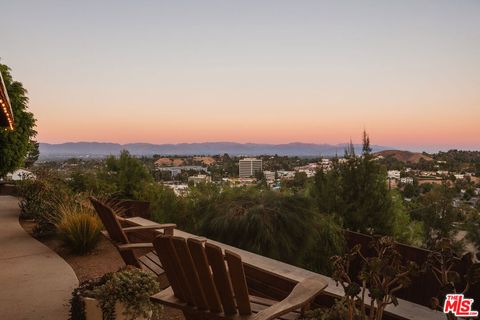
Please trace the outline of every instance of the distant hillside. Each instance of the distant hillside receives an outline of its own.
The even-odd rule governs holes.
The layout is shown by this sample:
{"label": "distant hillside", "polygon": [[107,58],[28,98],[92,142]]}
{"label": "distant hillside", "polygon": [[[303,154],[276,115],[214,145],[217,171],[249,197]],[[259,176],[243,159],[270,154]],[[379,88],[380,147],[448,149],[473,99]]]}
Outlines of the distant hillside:
{"label": "distant hillside", "polygon": [[[346,144],[339,144],[335,145],[325,144],[294,143],[282,144],[264,144],[225,142],[191,143],[171,144],[156,144],[140,143],[124,144],[89,142],[79,142],[77,143],[70,143],[54,144],[40,143],[40,159],[61,159],[73,157],[84,157],[99,158],[111,155],[119,154],[121,150],[127,150],[132,154],[140,156],[142,155],[151,156],[155,154],[164,155],[215,155],[227,153],[231,155],[243,155],[247,156],[264,155],[303,156],[301,157],[326,156],[343,155]],[[388,149],[385,147],[373,145],[372,148],[374,152]],[[355,145],[356,151],[361,152],[361,145]]]}
{"label": "distant hillside", "polygon": [[412,152],[408,151],[394,150],[385,150],[383,151],[377,152],[376,155],[379,155],[385,157],[393,157],[396,159],[405,163],[417,163],[422,159],[427,160],[425,161],[430,161],[434,160],[432,158],[421,153]]}

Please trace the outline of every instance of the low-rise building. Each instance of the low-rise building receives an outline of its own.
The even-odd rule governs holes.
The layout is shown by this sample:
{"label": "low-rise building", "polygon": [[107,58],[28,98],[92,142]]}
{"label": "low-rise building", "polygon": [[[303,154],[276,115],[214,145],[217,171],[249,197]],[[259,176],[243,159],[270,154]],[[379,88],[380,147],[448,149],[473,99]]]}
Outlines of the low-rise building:
{"label": "low-rise building", "polygon": [[402,177],[401,179],[400,177],[400,182],[404,184],[413,184],[414,180],[412,177]]}
{"label": "low-rise building", "polygon": [[191,182],[195,185],[199,184],[200,183],[207,183],[211,182],[211,177],[208,175],[203,174],[199,174],[197,175],[188,177],[188,181],[189,183]]}
{"label": "low-rise building", "polygon": [[222,181],[229,184],[231,186],[237,187],[248,186],[253,186],[255,185],[257,181],[256,178],[222,178]]}
{"label": "low-rise building", "polygon": [[17,181],[32,179],[35,179],[36,177],[33,173],[27,170],[22,169],[18,169],[10,173],[9,172],[6,176],[7,181],[8,180]]}
{"label": "low-rise building", "polygon": [[295,175],[296,172],[294,171],[279,170],[278,172],[277,170],[278,177],[281,179],[285,179],[287,180],[294,179]]}
{"label": "low-rise building", "polygon": [[273,171],[263,171],[263,173],[264,177],[267,182],[273,182],[275,179],[275,172]]}
{"label": "low-rise building", "polygon": [[400,178],[401,172],[398,170],[389,170],[388,169],[387,174],[388,179],[394,179],[399,180]]}
{"label": "low-rise building", "polygon": [[311,177],[315,176],[316,173],[320,166],[318,163],[310,163],[304,166],[296,167],[293,169],[297,172],[302,172],[306,174],[308,176],[306,177]]}

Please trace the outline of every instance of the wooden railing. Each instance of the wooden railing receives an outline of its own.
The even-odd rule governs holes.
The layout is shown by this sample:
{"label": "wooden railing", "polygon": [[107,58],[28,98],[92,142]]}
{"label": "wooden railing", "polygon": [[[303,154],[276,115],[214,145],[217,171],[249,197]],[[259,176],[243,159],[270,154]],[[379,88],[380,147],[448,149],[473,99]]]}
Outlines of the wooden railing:
{"label": "wooden railing", "polygon": [[[294,286],[300,281],[313,275],[319,275],[310,271],[253,253],[224,244],[213,240],[207,239],[208,241],[228,250],[235,252],[241,256],[245,266],[245,271],[250,292],[252,294],[274,299],[281,299],[285,298]],[[444,319],[444,315],[440,312],[432,310],[424,306],[407,301],[399,299],[399,306],[388,305],[384,319],[414,319],[423,320]],[[329,305],[333,303],[334,298],[341,298],[344,294],[343,289],[335,284],[334,279],[321,275],[329,285],[324,292],[316,301],[319,305]],[[132,226],[143,226],[155,224],[151,221],[140,217],[126,218],[126,223]],[[198,236],[176,229],[173,235],[188,238]],[[150,241],[154,234],[149,234],[136,235],[141,241]],[[419,283],[414,285],[423,285]]]}

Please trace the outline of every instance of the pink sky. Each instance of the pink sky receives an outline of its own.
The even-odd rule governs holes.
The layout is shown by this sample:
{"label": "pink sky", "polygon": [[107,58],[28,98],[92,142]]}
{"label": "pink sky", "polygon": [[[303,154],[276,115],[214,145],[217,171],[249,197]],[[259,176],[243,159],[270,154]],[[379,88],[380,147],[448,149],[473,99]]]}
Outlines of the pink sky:
{"label": "pink sky", "polygon": [[455,2],[439,1],[368,2],[332,2],[306,1],[301,4],[279,1],[260,3],[253,1],[234,3],[207,1],[203,3],[128,3],[87,1],[80,3],[41,4],[34,2],[12,1],[5,6],[0,28],[2,43],[2,61],[12,68],[14,77],[29,90],[30,108],[38,120],[38,141],[54,143],[73,141],[136,142],[167,143],[221,141],[272,143],[302,142],[325,143],[342,143],[352,139],[358,143],[363,129],[368,130],[374,144],[420,150],[455,148],[480,149],[480,1]]}

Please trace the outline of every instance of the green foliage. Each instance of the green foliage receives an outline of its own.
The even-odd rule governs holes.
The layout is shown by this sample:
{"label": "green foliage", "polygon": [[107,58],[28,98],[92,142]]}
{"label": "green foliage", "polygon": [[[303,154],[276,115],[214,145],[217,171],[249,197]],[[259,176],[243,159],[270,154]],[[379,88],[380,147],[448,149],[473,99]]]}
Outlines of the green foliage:
{"label": "green foliage", "polygon": [[421,196],[418,203],[419,207],[413,210],[414,217],[418,220],[423,222],[425,238],[425,243],[428,248],[432,248],[438,239],[445,238],[452,238],[455,230],[454,224],[459,218],[459,210],[453,206],[453,200],[454,194],[450,188],[445,184],[440,186],[435,185],[431,191]]}
{"label": "green foliage", "polygon": [[480,250],[480,212],[478,211],[473,211],[467,218],[464,227],[467,232],[467,239],[471,242]]}
{"label": "green foliage", "polygon": [[102,224],[98,217],[92,208],[83,204],[82,204],[72,200],[60,203],[58,207],[58,216],[56,224],[57,229],[65,245],[71,249],[75,254],[85,254],[94,249],[99,240],[102,228]]}
{"label": "green foliage", "polygon": [[92,293],[95,288],[105,284],[111,277],[111,273],[108,273],[103,276],[99,278],[88,280],[83,282],[76,288],[72,292],[72,296],[70,300],[69,320],[86,320],[84,297],[91,297]]}
{"label": "green foliage", "polygon": [[21,209],[21,218],[28,219],[35,219],[36,225],[33,231],[36,237],[40,237],[53,235],[56,229],[55,224],[58,213],[58,205],[70,197],[71,192],[66,185],[63,179],[50,172],[37,173],[37,179],[32,179],[21,181],[18,185],[19,196],[21,197],[19,205]]}
{"label": "green foliage", "polygon": [[152,215],[152,219],[158,222],[167,223],[174,221],[183,227],[188,229],[189,222],[189,218],[184,216],[185,211],[183,207],[183,202],[181,198],[177,198],[173,190],[160,184],[151,183],[153,184],[144,184],[141,190],[139,190],[134,194],[134,198],[138,200],[147,201],[150,203],[150,211]]}
{"label": "green foliage", "polygon": [[9,67],[0,63],[0,71],[4,80],[11,104],[15,123],[14,130],[0,130],[0,177],[1,177],[23,165],[26,157],[35,147],[34,141],[31,140],[36,136],[35,125],[36,120],[31,112],[28,112],[28,102],[27,91],[20,82],[14,81],[11,75]]}
{"label": "green foliage", "polygon": [[445,169],[451,171],[460,171],[468,169],[474,172],[480,168],[480,151],[470,151],[454,150],[450,150],[446,152],[440,151],[438,154],[434,155],[434,159],[437,160],[446,161]]}
{"label": "green foliage", "polygon": [[24,162],[25,167],[30,168],[28,167],[32,167],[34,163],[38,160],[40,154],[39,149],[39,143],[33,140],[30,141],[31,145],[31,149],[30,149]]}
{"label": "green foliage", "polygon": [[396,241],[403,243],[420,247],[424,242],[424,227],[422,222],[412,219],[406,208],[398,191],[391,191],[392,203],[393,227],[392,234]]}
{"label": "green foliage", "polygon": [[[480,282],[480,263],[474,263],[472,255],[469,253],[464,255],[460,258],[457,254],[457,250],[455,242],[447,238],[443,238],[438,240],[434,243],[433,250],[429,254],[426,262],[423,267],[425,271],[432,273],[440,286],[437,296],[431,299],[433,309],[442,310],[444,300],[447,294],[456,293],[466,294],[472,285]],[[453,315],[448,314],[446,319],[456,319]],[[462,268],[456,268],[462,263]],[[457,272],[461,270],[462,273]]]}
{"label": "green foliage", "polygon": [[343,231],[333,217],[320,214],[308,198],[299,194],[282,193],[256,188],[234,188],[224,187],[214,184],[200,184],[191,188],[188,194],[184,197],[176,197],[172,190],[156,185],[147,185],[136,197],[142,200],[150,201],[150,206],[154,219],[159,222],[174,222],[183,230],[206,237],[266,256],[303,266],[313,270],[329,272],[328,258],[332,255],[341,253],[345,243]]}
{"label": "green foliage", "polygon": [[135,319],[140,316],[147,317],[152,310],[156,314],[160,313],[161,307],[157,304],[150,302],[150,296],[160,291],[160,286],[157,277],[152,274],[133,267],[128,267],[124,269],[112,274],[110,278],[102,285],[93,290],[93,297],[99,300],[103,313],[103,318],[107,320],[114,320],[115,303],[120,302],[124,304],[126,308],[124,315],[129,319]]}
{"label": "green foliage", "polygon": [[68,183],[69,187],[76,193],[83,192],[91,193],[100,196],[105,196],[116,193],[118,189],[114,182],[109,179],[108,175],[101,171],[97,172],[97,171],[88,170],[82,169],[84,170],[75,170],[70,176]]}
{"label": "green foliage", "polygon": [[394,227],[394,204],[386,183],[386,171],[373,158],[370,149],[368,136],[364,132],[363,151],[361,156],[355,155],[353,145],[348,148],[345,155],[346,163],[341,163],[334,161],[333,170],[325,173],[321,171],[316,174],[313,192],[316,196],[320,211],[339,215],[342,219],[344,227],[364,233],[392,235]]}
{"label": "green foliage", "polygon": [[106,165],[105,172],[103,172],[101,178],[110,183],[116,186],[116,191],[115,196],[121,198],[121,197],[132,198],[136,192],[142,189],[144,183],[153,182],[153,177],[143,163],[138,159],[130,155],[128,151],[123,150],[118,158],[111,156],[106,159]]}
{"label": "green foliage", "polygon": [[[334,305],[329,308],[324,307],[308,311],[304,314],[303,320],[348,320],[349,315],[348,312],[348,307],[343,299],[336,300]],[[366,320],[367,318],[362,319],[358,316],[353,318],[355,320]]]}
{"label": "green foliage", "polygon": [[[413,262],[403,263],[402,257],[396,248],[396,244],[392,237],[374,237],[369,246],[373,250],[374,254],[370,256],[364,256],[359,245],[355,246],[351,251],[341,256],[335,256],[331,258],[334,271],[332,277],[338,284],[342,286],[345,292],[344,301],[348,310],[348,315],[347,319],[367,319],[367,310],[366,305],[368,302],[369,308],[369,319],[379,320],[383,318],[383,313],[386,306],[390,304],[399,305],[395,294],[401,289],[407,287],[411,284],[410,278],[417,273],[418,268]],[[361,263],[361,270],[358,276],[358,282],[352,277],[350,268],[354,260],[359,259]],[[367,299],[367,289],[369,293]]]}
{"label": "green foliage", "polygon": [[312,246],[307,251],[304,260],[303,266],[315,272],[328,275],[333,271],[329,262],[329,258],[332,256],[342,254],[346,248],[346,243],[344,235],[344,231],[333,215],[320,215],[316,215],[314,223],[314,232],[310,235],[312,238]]}
{"label": "green foliage", "polygon": [[403,196],[406,198],[410,198],[410,199],[418,196],[420,192],[420,190],[418,186],[419,185],[415,183],[413,184],[406,184],[403,189]]}
{"label": "green foliage", "polygon": [[222,192],[216,201],[203,205],[204,209],[200,224],[200,233],[206,236],[262,255],[292,263],[300,263],[306,249],[310,247],[312,242],[312,236],[304,236],[314,234],[315,230],[313,226],[314,216],[314,211],[308,199],[298,195],[289,195],[271,191],[260,191],[253,189],[228,189]]}
{"label": "green foliage", "polygon": [[307,174],[304,172],[296,172],[294,176],[293,180],[285,180],[282,182],[285,186],[287,189],[291,189],[294,191],[299,191],[305,189],[307,186],[308,181]]}
{"label": "green foliage", "polygon": [[70,302],[70,307],[69,320],[86,320],[85,307],[83,300],[84,297],[94,298],[100,301],[103,313],[103,319],[107,320],[111,320],[115,319],[115,302],[123,302],[127,309],[126,316],[130,319],[147,315],[150,311],[154,312],[151,319],[158,319],[163,308],[157,304],[150,303],[149,296],[160,291],[158,280],[154,275],[135,268],[128,267],[115,273],[108,273],[100,278],[82,282],[79,287],[73,290]]}

